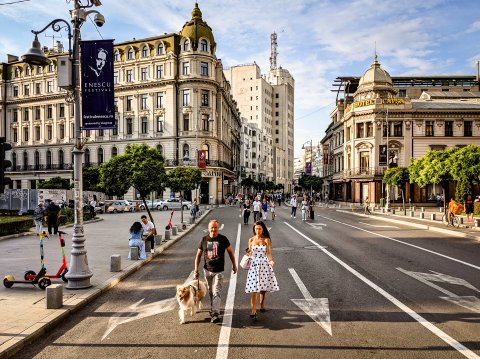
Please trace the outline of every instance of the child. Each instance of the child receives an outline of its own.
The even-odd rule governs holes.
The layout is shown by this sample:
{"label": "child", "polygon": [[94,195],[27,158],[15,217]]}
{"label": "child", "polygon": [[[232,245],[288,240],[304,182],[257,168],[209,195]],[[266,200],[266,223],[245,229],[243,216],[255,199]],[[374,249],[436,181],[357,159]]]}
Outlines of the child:
{"label": "child", "polygon": [[[143,228],[141,223],[137,221],[138,222],[134,222],[130,229],[130,233],[129,246],[132,247],[138,247],[139,249],[139,259],[143,259],[142,260],[146,259],[145,244],[143,238],[142,240]],[[130,254],[129,252],[128,259],[131,259]]]}

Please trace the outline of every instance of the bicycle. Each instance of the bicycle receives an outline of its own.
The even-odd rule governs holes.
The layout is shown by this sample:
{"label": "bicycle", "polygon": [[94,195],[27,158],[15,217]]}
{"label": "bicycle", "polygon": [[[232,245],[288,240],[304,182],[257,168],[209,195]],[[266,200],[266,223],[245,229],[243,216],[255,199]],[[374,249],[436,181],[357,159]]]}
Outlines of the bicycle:
{"label": "bicycle", "polygon": [[[450,224],[456,228],[459,228],[460,222],[457,216],[453,213],[451,213],[451,218]],[[447,226],[449,225],[448,222],[448,214],[446,213],[445,212],[442,218],[442,223]]]}

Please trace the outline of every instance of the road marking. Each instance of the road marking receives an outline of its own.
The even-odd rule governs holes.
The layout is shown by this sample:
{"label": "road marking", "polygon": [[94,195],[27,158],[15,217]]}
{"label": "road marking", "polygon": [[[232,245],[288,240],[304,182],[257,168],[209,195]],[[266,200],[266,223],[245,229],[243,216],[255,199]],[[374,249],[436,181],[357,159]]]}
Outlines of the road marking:
{"label": "road marking", "polygon": [[323,230],[323,227],[326,227],[327,225],[323,223],[314,223],[306,222],[307,224],[316,229]]}
{"label": "road marking", "polygon": [[357,229],[361,231],[393,241],[399,243],[416,248],[429,253],[454,261],[470,267],[475,269],[480,270],[480,266],[477,266],[473,264],[445,255],[428,249],[412,244],[377,233],[349,224],[327,217],[323,216],[318,216],[329,220],[353,228]]}
{"label": "road marking", "polygon": [[[235,293],[237,281],[237,275],[232,272],[226,301],[225,308],[222,325],[220,333],[219,338],[217,349],[216,359],[224,359],[228,358],[229,342],[232,324],[233,309],[234,305]],[[240,250],[241,228],[241,223],[238,224],[237,237],[235,247],[235,256],[238,260]],[[238,265],[237,270],[238,272]]]}
{"label": "road marking", "polygon": [[358,222],[365,225],[374,227],[379,228],[393,228],[398,229],[400,228],[396,226],[386,225],[375,225],[363,222]]}
{"label": "road marking", "polygon": [[410,316],[427,329],[466,357],[472,359],[480,359],[480,357],[450,336],[432,324],[400,301],[378,286],[330,252],[286,222],[283,222],[293,230],[310,242],[315,245],[327,255],[343,267],[352,274],[362,281],[396,306]]}
{"label": "road marking", "polygon": [[332,332],[331,325],[328,298],[313,298],[302,281],[301,280],[296,272],[293,268],[288,268],[289,271],[300,290],[305,299],[291,299],[294,303],[308,315],[328,333],[332,336]]}
{"label": "road marking", "polygon": [[459,296],[431,282],[432,281],[442,282],[464,286],[475,291],[480,292],[480,291],[468,282],[460,278],[453,277],[440,273],[432,271],[435,274],[409,271],[401,268],[396,268],[401,272],[412,277],[425,284],[439,291],[448,297],[439,297],[442,299],[477,313],[480,313],[480,299],[474,296]]}

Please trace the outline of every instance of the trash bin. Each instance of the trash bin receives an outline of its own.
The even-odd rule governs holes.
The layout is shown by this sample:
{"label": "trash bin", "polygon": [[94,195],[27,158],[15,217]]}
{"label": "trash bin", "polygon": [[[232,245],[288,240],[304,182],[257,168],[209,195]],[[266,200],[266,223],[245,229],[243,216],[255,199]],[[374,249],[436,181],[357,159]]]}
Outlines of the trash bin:
{"label": "trash bin", "polygon": [[384,198],[380,198],[380,207],[382,207],[382,209],[385,205],[385,199]]}

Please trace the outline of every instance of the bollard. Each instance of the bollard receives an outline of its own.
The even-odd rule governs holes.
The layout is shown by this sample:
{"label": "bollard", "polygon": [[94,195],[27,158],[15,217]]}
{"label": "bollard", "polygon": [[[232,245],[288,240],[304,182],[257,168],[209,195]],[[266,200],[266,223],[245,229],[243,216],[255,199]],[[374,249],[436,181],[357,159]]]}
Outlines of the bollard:
{"label": "bollard", "polygon": [[144,240],[145,246],[145,251],[146,253],[150,253],[151,249],[151,244],[150,240],[146,240],[145,242]]}
{"label": "bollard", "polygon": [[410,217],[414,217],[415,213],[414,211],[410,211]]}
{"label": "bollard", "polygon": [[164,241],[170,240],[171,238],[171,230],[165,230],[165,237]]}
{"label": "bollard", "polygon": [[423,207],[421,207],[421,212],[425,212],[425,208]]}
{"label": "bollard", "polygon": [[394,216],[395,212],[395,210],[396,209],[392,208],[391,212]]}
{"label": "bollard", "polygon": [[52,284],[46,288],[46,308],[49,309],[58,309],[62,307],[63,305],[63,285],[61,284]]}
{"label": "bollard", "polygon": [[154,237],[155,245],[160,245],[162,240],[162,235],[155,235]]}
{"label": "bollard", "polygon": [[435,221],[436,219],[436,214],[434,213],[432,213],[430,217],[431,220]]}
{"label": "bollard", "polygon": [[176,225],[177,231],[178,233],[183,232],[183,224],[178,224]]}
{"label": "bollard", "polygon": [[411,208],[411,212],[412,210],[414,212],[416,207],[414,206],[412,206]]}
{"label": "bollard", "polygon": [[424,219],[425,215],[424,211],[423,213],[422,211],[420,214],[420,219]]}
{"label": "bollard", "polygon": [[134,260],[138,260],[139,258],[139,248],[135,246],[131,247],[130,248],[129,259]]}
{"label": "bollard", "polygon": [[442,213],[443,213],[444,209],[443,211],[443,208],[439,208],[439,212]]}
{"label": "bollard", "polygon": [[380,209],[382,214],[385,213],[385,208],[383,207]]}
{"label": "bollard", "polygon": [[177,228],[178,227],[174,226],[171,228],[171,232],[172,236],[176,236],[177,234]]}
{"label": "bollard", "polygon": [[190,217],[189,222],[190,224],[194,224],[195,222],[195,218],[194,217]]}
{"label": "bollard", "polygon": [[118,254],[113,254],[112,256],[111,254],[110,272],[117,272],[121,271],[121,256]]}
{"label": "bollard", "polygon": [[476,228],[480,227],[480,219],[475,219],[474,222],[474,227],[478,227]]}
{"label": "bollard", "polygon": [[464,224],[464,217],[459,216],[457,217],[459,221],[459,224]]}

